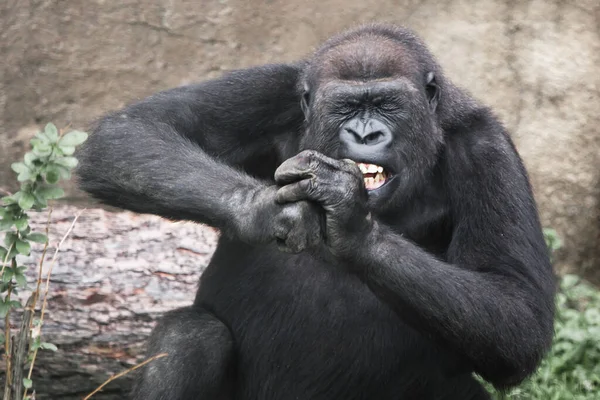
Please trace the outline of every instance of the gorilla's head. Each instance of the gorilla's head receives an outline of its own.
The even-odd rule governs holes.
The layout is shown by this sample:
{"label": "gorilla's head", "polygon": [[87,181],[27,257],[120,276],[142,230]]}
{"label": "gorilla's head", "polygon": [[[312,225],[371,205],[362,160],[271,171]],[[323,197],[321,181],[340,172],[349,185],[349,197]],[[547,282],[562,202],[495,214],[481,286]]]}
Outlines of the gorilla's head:
{"label": "gorilla's head", "polygon": [[371,205],[383,207],[395,202],[400,193],[413,190],[418,182],[422,182],[435,163],[443,141],[443,134],[435,112],[441,100],[441,77],[439,68],[428,50],[413,34],[396,27],[374,25],[344,33],[327,41],[313,56],[306,67],[301,81],[302,107],[306,121],[306,131],[301,141],[301,149],[313,149],[335,158],[348,158],[360,164]]}

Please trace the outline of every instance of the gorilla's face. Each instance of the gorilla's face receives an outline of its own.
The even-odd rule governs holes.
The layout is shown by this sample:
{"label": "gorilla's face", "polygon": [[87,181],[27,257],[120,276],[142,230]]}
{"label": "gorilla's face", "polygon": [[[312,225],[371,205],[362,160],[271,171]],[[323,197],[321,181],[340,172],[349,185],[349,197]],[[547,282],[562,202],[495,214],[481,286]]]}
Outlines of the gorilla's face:
{"label": "gorilla's face", "polygon": [[312,89],[307,82],[302,104],[307,123],[306,132],[301,142],[301,148],[316,150],[333,158],[341,159],[346,158],[355,161],[363,173],[365,190],[369,193],[369,204],[374,210],[382,212],[399,202],[413,191],[418,183],[425,181],[425,176],[434,164],[442,141],[442,134],[435,115],[435,102],[438,96],[431,76],[429,88],[426,83],[428,78],[424,77],[420,86],[406,77],[399,75],[377,79],[340,79],[336,77],[324,81]]}

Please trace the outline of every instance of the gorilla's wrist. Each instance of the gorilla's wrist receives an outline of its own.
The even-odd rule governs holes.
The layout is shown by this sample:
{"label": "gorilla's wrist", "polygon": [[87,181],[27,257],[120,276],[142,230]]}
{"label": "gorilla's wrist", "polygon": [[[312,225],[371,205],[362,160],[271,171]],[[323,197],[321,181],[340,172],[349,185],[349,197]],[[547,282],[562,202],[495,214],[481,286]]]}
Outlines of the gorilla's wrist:
{"label": "gorilla's wrist", "polygon": [[228,194],[225,200],[227,202],[231,217],[229,231],[231,233],[244,242],[251,244],[263,244],[272,240],[272,233],[269,228],[269,222],[278,212],[281,207],[275,201],[275,197],[277,190],[277,186],[257,186],[249,188],[239,188]]}
{"label": "gorilla's wrist", "polygon": [[349,262],[353,264],[357,261],[362,259],[373,247],[376,243],[376,237],[380,235],[379,230],[379,226],[370,213],[360,219],[354,218],[351,222],[346,224],[343,228],[330,231],[330,236],[328,241],[332,251],[337,257]]}

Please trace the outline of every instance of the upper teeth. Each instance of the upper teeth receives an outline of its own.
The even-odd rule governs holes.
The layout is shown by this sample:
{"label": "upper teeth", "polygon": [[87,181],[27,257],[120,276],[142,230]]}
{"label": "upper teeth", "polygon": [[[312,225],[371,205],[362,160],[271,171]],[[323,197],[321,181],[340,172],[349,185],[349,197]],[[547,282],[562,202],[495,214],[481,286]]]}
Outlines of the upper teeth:
{"label": "upper teeth", "polygon": [[382,173],[383,171],[383,167],[376,165],[372,164],[358,163],[357,165],[363,174],[368,173]]}

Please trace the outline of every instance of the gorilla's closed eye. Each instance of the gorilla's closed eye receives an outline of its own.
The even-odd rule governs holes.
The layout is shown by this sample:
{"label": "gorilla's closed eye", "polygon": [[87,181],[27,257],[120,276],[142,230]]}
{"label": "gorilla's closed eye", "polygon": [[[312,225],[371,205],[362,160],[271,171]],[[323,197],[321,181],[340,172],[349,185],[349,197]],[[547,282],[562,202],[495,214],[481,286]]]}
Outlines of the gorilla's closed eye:
{"label": "gorilla's closed eye", "polygon": [[310,92],[306,88],[301,99],[301,108],[306,118],[309,114]]}
{"label": "gorilla's closed eye", "polygon": [[431,107],[432,111],[435,111],[440,97],[440,89],[436,81],[434,72],[430,72],[427,74],[426,91],[427,97]]}

